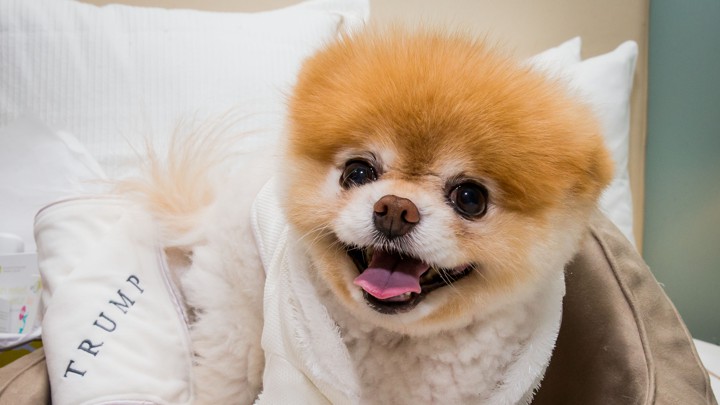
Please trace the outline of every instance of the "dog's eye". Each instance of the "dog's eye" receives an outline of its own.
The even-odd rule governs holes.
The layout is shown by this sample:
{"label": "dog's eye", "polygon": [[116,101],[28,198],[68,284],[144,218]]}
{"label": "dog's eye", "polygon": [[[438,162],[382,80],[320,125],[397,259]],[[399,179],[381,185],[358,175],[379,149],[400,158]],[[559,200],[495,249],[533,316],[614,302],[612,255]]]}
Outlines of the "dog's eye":
{"label": "dog's eye", "polygon": [[448,198],[458,212],[467,217],[478,217],[485,214],[487,207],[487,201],[488,193],[486,188],[478,184],[468,182],[457,185],[450,192]]}
{"label": "dog's eye", "polygon": [[365,184],[369,182],[377,180],[377,175],[375,170],[368,162],[357,160],[352,160],[347,163],[344,171],[341,177],[341,184],[343,188]]}

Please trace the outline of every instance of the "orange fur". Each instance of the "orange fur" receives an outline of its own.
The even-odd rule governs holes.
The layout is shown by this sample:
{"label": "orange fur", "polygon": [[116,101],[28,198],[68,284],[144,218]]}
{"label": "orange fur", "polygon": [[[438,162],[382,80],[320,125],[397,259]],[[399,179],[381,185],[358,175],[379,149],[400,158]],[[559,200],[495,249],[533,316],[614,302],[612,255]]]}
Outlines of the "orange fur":
{"label": "orange fur", "polygon": [[559,203],[572,196],[594,201],[612,176],[612,170],[597,124],[585,107],[565,94],[561,85],[548,80],[484,45],[461,36],[423,32],[409,37],[397,30],[388,32],[372,32],[345,38],[310,60],[305,66],[291,101],[291,155],[306,157],[328,164],[337,151],[349,145],[362,144],[369,138],[382,137],[383,141],[397,146],[405,158],[400,169],[408,173],[419,173],[432,167],[433,162],[460,157],[470,160],[475,172],[467,175],[496,179],[504,193],[497,202],[510,209],[526,211]]}

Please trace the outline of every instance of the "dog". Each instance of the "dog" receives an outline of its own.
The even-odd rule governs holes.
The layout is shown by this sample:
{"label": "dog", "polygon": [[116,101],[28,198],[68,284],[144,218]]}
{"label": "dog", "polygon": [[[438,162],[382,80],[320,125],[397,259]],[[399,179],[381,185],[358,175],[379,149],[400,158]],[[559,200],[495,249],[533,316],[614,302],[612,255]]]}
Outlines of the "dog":
{"label": "dog", "polygon": [[[187,305],[195,313],[191,331],[195,361],[195,386],[198,403],[272,403],[272,390],[293,392],[271,369],[271,359],[282,355],[267,352],[279,333],[271,327],[268,312],[297,304],[293,317],[307,309],[310,295],[330,321],[344,361],[335,384],[349,384],[347,401],[361,403],[530,403],[548,364],[558,330],[564,289],[563,269],[577,251],[601,193],[612,177],[612,163],[590,109],[558,83],[489,45],[463,34],[436,31],[368,28],[339,38],[305,61],[288,102],[287,136],[271,155],[247,159],[234,172],[224,171],[218,187],[186,173],[209,166],[190,162],[176,165],[173,179],[154,188],[153,210],[179,237],[167,247],[184,249],[191,264],[180,280]],[[289,277],[305,277],[312,294],[299,295],[291,301],[271,297],[278,279],[262,251],[268,240],[258,236],[258,214],[287,228],[283,241],[288,250]],[[313,363],[300,371],[301,379],[330,403],[333,375],[316,384],[319,373]],[[296,353],[279,362],[287,365],[313,351],[305,340]],[[259,195],[272,202],[273,209],[257,208]],[[297,390],[294,403],[316,403]],[[168,200],[186,198],[192,193],[190,204],[174,204]],[[289,330],[286,341],[300,334]]]}

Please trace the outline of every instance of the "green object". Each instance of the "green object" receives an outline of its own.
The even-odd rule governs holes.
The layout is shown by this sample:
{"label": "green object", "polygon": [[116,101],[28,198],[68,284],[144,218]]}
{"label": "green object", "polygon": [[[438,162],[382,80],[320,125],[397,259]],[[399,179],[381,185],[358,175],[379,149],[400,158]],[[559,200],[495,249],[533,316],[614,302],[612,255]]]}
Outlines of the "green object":
{"label": "green object", "polygon": [[20,346],[10,350],[4,350],[0,351],[0,368],[35,350],[42,347],[42,341],[36,340]]}
{"label": "green object", "polygon": [[647,138],[644,255],[646,261],[678,309],[694,337],[716,344],[720,343],[720,0],[675,1],[652,0],[650,16],[648,134]]}

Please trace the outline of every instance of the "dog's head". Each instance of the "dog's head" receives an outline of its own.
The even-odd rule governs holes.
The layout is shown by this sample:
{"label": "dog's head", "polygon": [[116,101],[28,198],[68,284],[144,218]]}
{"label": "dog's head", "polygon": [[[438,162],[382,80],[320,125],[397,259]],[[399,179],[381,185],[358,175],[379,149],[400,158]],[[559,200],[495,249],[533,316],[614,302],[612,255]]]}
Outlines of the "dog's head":
{"label": "dog's head", "polygon": [[320,278],[355,316],[391,330],[413,334],[451,328],[562,268],[575,252],[586,221],[611,174],[611,164],[596,123],[585,107],[565,94],[563,87],[481,44],[458,34],[387,32],[368,31],[340,39],[305,62],[290,102],[286,208],[290,221],[306,247]]}

